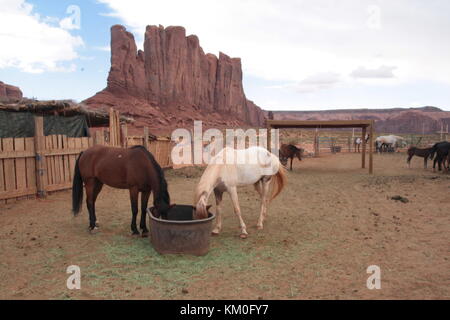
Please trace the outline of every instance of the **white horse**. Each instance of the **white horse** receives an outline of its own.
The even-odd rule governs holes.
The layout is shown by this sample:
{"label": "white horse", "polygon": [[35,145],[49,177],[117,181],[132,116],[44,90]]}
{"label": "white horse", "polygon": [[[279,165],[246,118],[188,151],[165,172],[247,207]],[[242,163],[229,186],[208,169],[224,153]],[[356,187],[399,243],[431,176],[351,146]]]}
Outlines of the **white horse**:
{"label": "white horse", "polygon": [[393,148],[402,147],[406,146],[406,140],[402,137],[393,135],[389,135],[387,136],[380,136],[376,138],[375,143],[376,150],[381,153],[383,151],[383,147],[389,148]]}
{"label": "white horse", "polygon": [[263,229],[263,223],[266,216],[268,203],[276,197],[281,192],[287,181],[285,170],[276,156],[264,148],[260,147],[251,147],[247,149],[238,150],[228,147],[226,147],[213,157],[204,172],[196,189],[195,196],[195,219],[207,218],[207,205],[210,194],[214,191],[216,202],[216,222],[212,232],[214,236],[219,234],[222,226],[221,205],[223,193],[228,192],[233,203],[235,213],[239,220],[241,231],[240,238],[245,238],[249,235],[246,230],[246,226],[242,218],[237,193],[237,186],[253,184],[261,198],[261,205],[260,214],[257,225],[257,229]]}

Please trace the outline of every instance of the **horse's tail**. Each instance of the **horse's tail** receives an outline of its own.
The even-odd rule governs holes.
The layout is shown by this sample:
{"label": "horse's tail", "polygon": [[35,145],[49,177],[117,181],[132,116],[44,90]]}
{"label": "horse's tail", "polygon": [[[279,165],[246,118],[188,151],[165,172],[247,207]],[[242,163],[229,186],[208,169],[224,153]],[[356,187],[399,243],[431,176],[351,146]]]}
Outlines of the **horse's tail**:
{"label": "horse's tail", "polygon": [[430,149],[431,149],[430,152],[429,159],[432,160],[433,160],[435,154],[437,150],[438,144],[440,143],[437,143],[433,145]]}
{"label": "horse's tail", "polygon": [[76,216],[77,216],[81,208],[83,197],[83,183],[81,175],[79,168],[79,160],[83,152],[81,152],[76,161],[75,165],[73,182],[72,189],[72,211],[75,217]]}
{"label": "horse's tail", "polygon": [[279,168],[279,169],[277,173],[273,179],[271,180],[272,196],[270,200],[271,201],[273,200],[280,194],[284,187],[287,183],[287,177],[286,170],[280,163]]}

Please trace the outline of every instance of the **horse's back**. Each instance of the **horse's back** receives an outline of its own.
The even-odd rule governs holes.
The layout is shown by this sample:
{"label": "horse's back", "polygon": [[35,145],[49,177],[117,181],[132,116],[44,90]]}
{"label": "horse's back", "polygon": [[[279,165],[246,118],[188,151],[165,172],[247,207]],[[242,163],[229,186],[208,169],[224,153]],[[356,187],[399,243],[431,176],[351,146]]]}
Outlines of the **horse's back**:
{"label": "horse's back", "polygon": [[85,178],[95,178],[110,186],[118,188],[129,188],[130,185],[140,184],[139,182],[146,173],[149,165],[149,160],[141,150],[134,148],[120,148],[97,145],[86,149],[80,158],[80,170]]}

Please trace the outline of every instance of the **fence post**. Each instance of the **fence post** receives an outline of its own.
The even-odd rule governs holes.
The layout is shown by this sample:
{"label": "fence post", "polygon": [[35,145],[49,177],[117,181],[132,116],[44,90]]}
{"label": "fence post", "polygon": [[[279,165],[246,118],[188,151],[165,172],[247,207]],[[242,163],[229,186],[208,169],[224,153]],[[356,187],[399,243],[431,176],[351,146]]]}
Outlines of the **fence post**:
{"label": "fence post", "polygon": [[123,148],[127,148],[128,146],[128,135],[127,124],[125,123],[120,125],[121,134],[120,136],[122,141],[121,142]]}
{"label": "fence post", "polygon": [[104,138],[104,130],[102,129],[95,131],[95,144],[102,145],[106,144],[105,143]]}
{"label": "fence post", "polygon": [[149,131],[148,127],[145,126],[144,129],[143,144],[146,149],[149,150],[148,138],[149,136]]}
{"label": "fence post", "polygon": [[36,175],[37,195],[42,198],[46,197],[46,183],[47,169],[45,155],[45,142],[43,121],[43,117],[39,117],[35,116],[35,132],[34,139],[35,147],[36,169]]}

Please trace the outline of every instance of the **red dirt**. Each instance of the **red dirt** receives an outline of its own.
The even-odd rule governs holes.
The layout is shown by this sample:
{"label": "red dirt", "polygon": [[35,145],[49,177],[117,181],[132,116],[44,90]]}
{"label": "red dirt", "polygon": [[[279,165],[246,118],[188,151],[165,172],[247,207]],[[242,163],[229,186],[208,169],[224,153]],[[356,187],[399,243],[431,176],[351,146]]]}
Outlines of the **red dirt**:
{"label": "red dirt", "polygon": [[[239,190],[241,208],[249,230],[249,239],[240,240],[237,220],[232,211],[229,199],[225,197],[224,230],[218,237],[213,237],[209,254],[204,257],[160,256],[152,248],[147,239],[133,238],[129,235],[130,214],[128,192],[104,188],[96,205],[101,228],[97,235],[88,235],[86,208],[78,219],[70,215],[70,192],[62,192],[51,195],[45,200],[27,200],[0,206],[0,282],[0,299],[102,299],[106,298],[137,299],[351,299],[450,299],[450,257],[449,253],[450,233],[450,176],[422,169],[422,159],[413,159],[413,169],[406,169],[405,154],[375,155],[375,175],[369,176],[365,170],[356,169],[361,160],[358,155],[344,154],[296,162],[287,187],[269,208],[269,215],[264,231],[255,229],[259,205],[256,193],[250,186]],[[198,168],[186,168],[166,172],[173,203],[188,203],[192,202],[192,193],[202,171]],[[82,290],[69,291],[66,287],[66,267],[73,264],[81,266]],[[366,268],[377,264],[381,269],[381,290],[368,290]],[[408,204],[390,199],[396,195],[408,198]]]}

